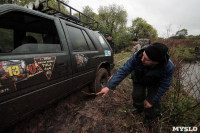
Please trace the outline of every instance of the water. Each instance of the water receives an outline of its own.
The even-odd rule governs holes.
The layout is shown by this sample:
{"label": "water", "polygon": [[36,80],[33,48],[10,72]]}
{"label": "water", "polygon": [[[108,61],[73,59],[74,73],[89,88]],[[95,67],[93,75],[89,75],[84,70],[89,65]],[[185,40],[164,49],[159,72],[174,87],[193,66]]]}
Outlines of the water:
{"label": "water", "polygon": [[181,73],[182,77],[181,76],[182,80],[181,80],[184,87],[186,91],[189,94],[195,98],[195,99],[200,100],[200,61],[198,61],[194,63],[187,63],[183,65],[182,70],[182,75]]}

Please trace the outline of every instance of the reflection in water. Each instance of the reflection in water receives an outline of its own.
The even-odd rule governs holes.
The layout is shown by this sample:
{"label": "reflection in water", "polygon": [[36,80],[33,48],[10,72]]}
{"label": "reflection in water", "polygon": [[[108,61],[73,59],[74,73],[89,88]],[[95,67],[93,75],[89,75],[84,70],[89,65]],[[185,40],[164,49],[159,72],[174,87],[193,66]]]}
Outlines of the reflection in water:
{"label": "reflection in water", "polygon": [[184,85],[185,90],[196,99],[200,100],[200,62],[197,62],[193,63],[188,63],[183,65],[182,70],[182,80],[181,80],[183,85]]}

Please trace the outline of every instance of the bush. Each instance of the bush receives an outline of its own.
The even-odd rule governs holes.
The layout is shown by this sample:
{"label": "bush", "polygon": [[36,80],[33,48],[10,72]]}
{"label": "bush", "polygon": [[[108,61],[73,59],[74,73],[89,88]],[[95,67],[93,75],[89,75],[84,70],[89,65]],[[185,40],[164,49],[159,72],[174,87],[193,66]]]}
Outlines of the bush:
{"label": "bush", "polygon": [[171,56],[172,54],[173,56],[173,58],[177,58],[184,59],[184,61],[191,61],[195,60],[195,57],[190,51],[195,48],[186,47],[186,48],[181,47],[177,48],[175,47],[171,47],[169,52]]}

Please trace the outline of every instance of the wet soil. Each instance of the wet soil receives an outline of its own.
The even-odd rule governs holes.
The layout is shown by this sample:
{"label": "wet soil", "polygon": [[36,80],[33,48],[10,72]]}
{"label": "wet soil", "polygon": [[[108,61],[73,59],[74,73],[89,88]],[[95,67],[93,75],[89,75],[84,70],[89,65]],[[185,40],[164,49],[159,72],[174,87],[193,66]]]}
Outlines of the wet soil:
{"label": "wet soil", "polygon": [[118,89],[118,88],[114,91],[110,91],[106,97],[89,95],[90,94],[87,87],[74,93],[48,108],[21,122],[11,129],[8,133],[119,133],[123,132],[130,133],[134,133],[147,132],[147,130],[144,126],[142,121],[143,119],[143,115],[134,115],[131,113],[132,105],[131,92],[127,91],[126,87],[130,87],[125,83],[120,84],[120,88],[125,88],[123,89]]}

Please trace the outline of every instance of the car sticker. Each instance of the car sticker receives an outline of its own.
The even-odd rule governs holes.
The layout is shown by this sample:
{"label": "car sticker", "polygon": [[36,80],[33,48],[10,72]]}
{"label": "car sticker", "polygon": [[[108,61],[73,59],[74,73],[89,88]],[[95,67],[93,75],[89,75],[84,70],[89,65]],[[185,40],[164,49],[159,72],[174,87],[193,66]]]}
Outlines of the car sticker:
{"label": "car sticker", "polygon": [[40,68],[41,68],[45,75],[48,79],[49,80],[50,80],[54,66],[56,58],[56,56],[50,56],[48,57],[40,57],[34,58],[34,60]]}
{"label": "car sticker", "polygon": [[111,51],[109,50],[104,50],[105,56],[111,56]]}
{"label": "car sticker", "polygon": [[25,61],[21,60],[9,60],[7,61],[0,61],[0,95],[3,94],[5,94],[9,92],[9,93],[13,91],[15,91],[17,90],[16,85],[15,83],[19,82],[27,78],[26,67]]}
{"label": "car sticker", "polygon": [[26,66],[25,61],[21,60],[11,60],[7,61],[1,61],[0,64],[0,72],[1,84],[10,83],[8,82],[18,81],[23,79],[27,77],[26,70]]}
{"label": "car sticker", "polygon": [[52,56],[54,57],[40,57],[34,58],[34,63],[32,64],[26,65],[24,60],[16,60],[0,61],[0,95],[3,94],[9,93],[17,90],[16,84],[19,82],[26,80],[31,77],[36,75],[42,72],[44,72],[45,76],[50,80],[54,66],[56,58],[56,56]]}
{"label": "car sticker", "polygon": [[3,68],[3,65],[1,61],[0,64],[0,68]]}
{"label": "car sticker", "polygon": [[76,62],[78,67],[81,67],[86,65],[88,61],[88,57],[87,57],[83,54],[77,54],[76,56],[75,54]]}
{"label": "car sticker", "polygon": [[3,85],[2,86],[0,82],[0,95],[2,95],[16,91],[17,91],[17,88],[15,83],[10,83]]}
{"label": "car sticker", "polygon": [[27,73],[28,77],[31,77],[36,75],[44,71],[38,66],[38,65],[35,60],[33,64],[31,64],[27,65]]}
{"label": "car sticker", "polygon": [[2,88],[4,89],[0,89],[0,95],[10,91],[10,89],[8,88]]}

